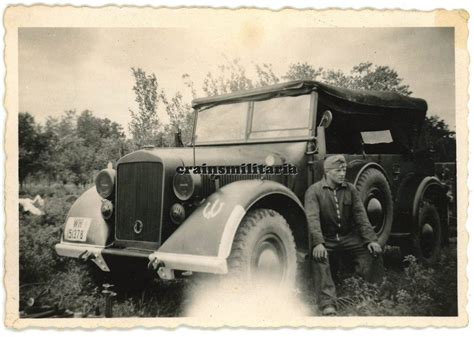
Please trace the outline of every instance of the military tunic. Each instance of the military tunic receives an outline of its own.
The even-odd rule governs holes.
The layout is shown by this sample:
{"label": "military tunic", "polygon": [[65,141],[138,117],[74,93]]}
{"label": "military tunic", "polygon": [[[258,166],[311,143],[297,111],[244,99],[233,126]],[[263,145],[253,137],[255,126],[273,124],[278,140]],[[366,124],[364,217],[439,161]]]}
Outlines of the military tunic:
{"label": "military tunic", "polygon": [[[373,257],[367,248],[368,243],[377,241],[377,237],[369,221],[364,207],[356,189],[352,184],[345,182],[333,189],[329,185],[325,177],[322,180],[310,186],[305,195],[305,208],[309,230],[309,237],[312,249],[319,244],[323,244],[326,248],[330,259],[335,255],[341,256],[345,259],[353,259],[356,273],[363,277],[370,282],[380,282],[384,274],[383,263],[381,256]],[[336,291],[330,268],[329,261],[318,262],[313,260],[313,274],[316,284],[319,305],[323,307],[330,304],[335,304],[336,296]]]}

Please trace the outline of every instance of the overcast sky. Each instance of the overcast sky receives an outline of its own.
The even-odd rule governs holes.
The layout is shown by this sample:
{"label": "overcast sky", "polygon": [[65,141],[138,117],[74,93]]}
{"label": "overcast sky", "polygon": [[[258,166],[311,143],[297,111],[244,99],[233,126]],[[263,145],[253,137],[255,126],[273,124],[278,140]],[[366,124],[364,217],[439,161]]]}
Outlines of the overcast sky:
{"label": "overcast sky", "polygon": [[224,57],[231,59],[238,57],[248,67],[250,76],[253,63],[271,63],[277,75],[284,75],[289,64],[297,62],[307,62],[317,68],[349,70],[355,65],[367,61],[380,65],[387,65],[396,70],[413,92],[412,96],[424,98],[428,103],[429,114],[439,115],[453,128],[455,127],[454,48],[454,31],[450,28],[309,28],[283,30],[273,27],[264,31],[254,31],[244,34],[237,28],[232,30],[210,29],[195,30],[179,28],[21,28],[19,32],[19,101],[20,111],[27,111],[43,124],[47,116],[59,117],[65,110],[75,109],[79,112],[89,108],[96,116],[106,117],[123,125],[125,132],[130,120],[129,108],[136,109],[131,67],[139,67],[149,73],[155,73],[161,87],[171,96],[176,90],[187,92],[182,80],[182,74],[188,73],[199,90],[207,72],[217,73],[217,65],[223,63]]}

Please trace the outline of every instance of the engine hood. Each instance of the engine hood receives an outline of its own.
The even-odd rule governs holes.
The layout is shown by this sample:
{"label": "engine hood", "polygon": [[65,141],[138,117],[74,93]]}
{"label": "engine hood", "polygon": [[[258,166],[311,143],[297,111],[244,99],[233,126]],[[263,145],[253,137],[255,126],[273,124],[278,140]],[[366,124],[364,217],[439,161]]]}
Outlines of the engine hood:
{"label": "engine hood", "polygon": [[[154,161],[166,162],[166,166],[181,166],[218,165],[225,166],[229,165],[254,164],[264,164],[281,165],[285,163],[297,164],[300,160],[305,150],[305,144],[301,142],[296,143],[274,144],[260,144],[251,146],[247,145],[223,146],[215,146],[196,147],[193,155],[193,148],[159,148],[145,149],[134,152],[125,156],[119,160],[118,164],[133,162]],[[192,161],[194,156],[195,162]]]}

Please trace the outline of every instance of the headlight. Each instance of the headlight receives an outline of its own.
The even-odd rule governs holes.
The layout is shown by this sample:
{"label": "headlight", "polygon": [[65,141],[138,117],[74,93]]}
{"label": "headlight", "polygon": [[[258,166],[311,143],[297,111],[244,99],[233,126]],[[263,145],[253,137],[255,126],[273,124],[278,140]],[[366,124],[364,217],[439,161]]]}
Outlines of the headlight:
{"label": "headlight", "polygon": [[104,169],[98,174],[95,181],[96,185],[96,189],[98,193],[102,198],[106,199],[113,195],[114,189],[115,180],[116,172],[114,169]]}
{"label": "headlight", "polygon": [[172,205],[172,207],[170,209],[170,215],[171,219],[175,224],[179,225],[185,221],[186,215],[185,209],[182,204],[176,203]]}
{"label": "headlight", "polygon": [[105,220],[106,220],[110,219],[113,213],[113,205],[111,201],[103,199],[102,201],[101,210],[102,215]]}
{"label": "headlight", "polygon": [[200,191],[201,185],[201,178],[199,175],[187,174],[176,174],[173,181],[173,186],[174,192],[177,198],[183,201],[189,200],[193,195],[197,195]]}

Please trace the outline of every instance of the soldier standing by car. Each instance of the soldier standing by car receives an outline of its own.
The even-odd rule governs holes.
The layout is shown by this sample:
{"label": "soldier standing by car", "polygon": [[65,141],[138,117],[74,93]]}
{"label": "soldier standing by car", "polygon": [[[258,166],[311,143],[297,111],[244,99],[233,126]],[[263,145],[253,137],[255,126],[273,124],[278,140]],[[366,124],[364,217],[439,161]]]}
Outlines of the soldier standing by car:
{"label": "soldier standing by car", "polygon": [[325,174],[322,180],[310,186],[305,195],[305,208],[307,215],[313,260],[313,275],[315,279],[319,307],[324,315],[336,315],[336,291],[330,268],[329,258],[333,259],[334,255],[340,255],[344,260],[351,258],[355,266],[355,272],[369,282],[380,282],[384,274],[383,262],[381,257],[382,249],[377,241],[377,237],[368,219],[366,212],[356,189],[353,185],[345,181],[346,170],[347,164],[343,155],[335,155],[327,158],[324,163]]}

